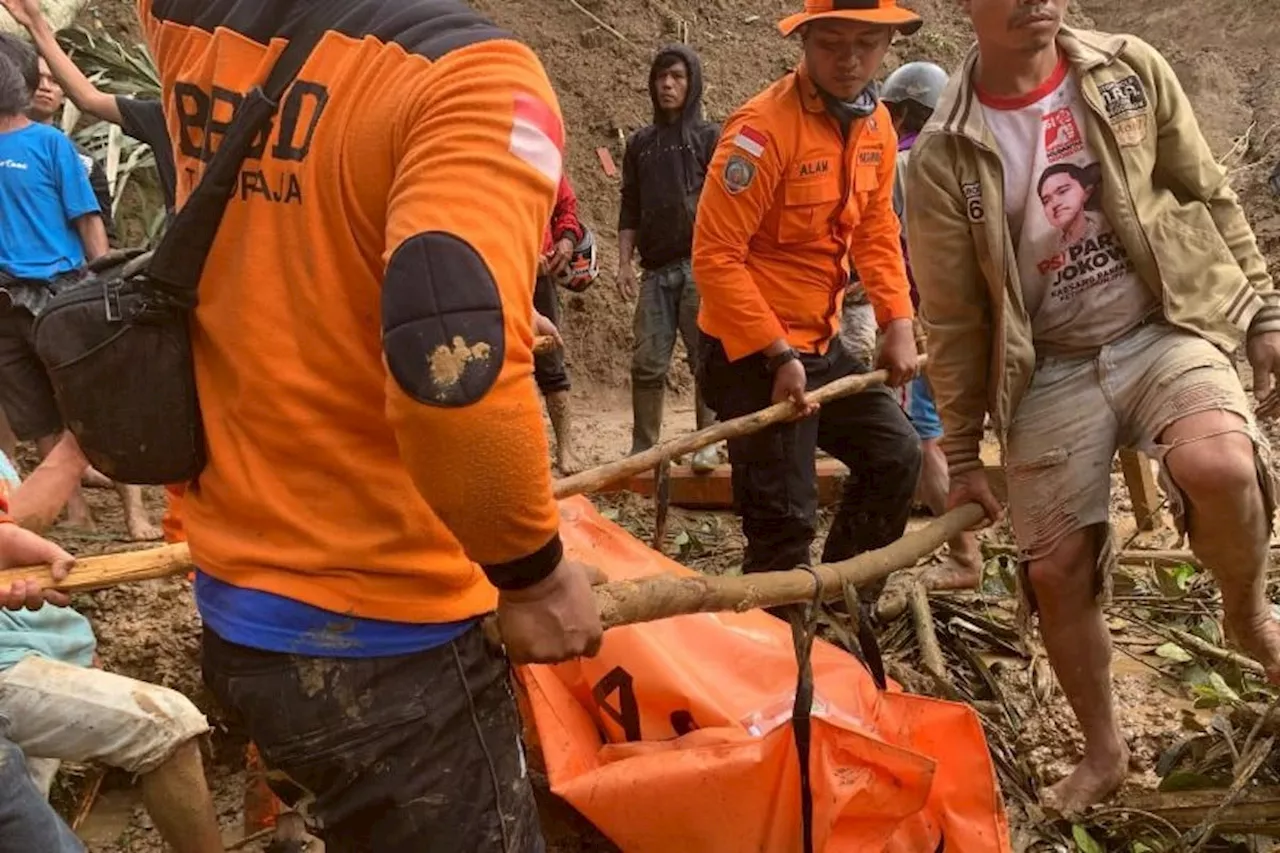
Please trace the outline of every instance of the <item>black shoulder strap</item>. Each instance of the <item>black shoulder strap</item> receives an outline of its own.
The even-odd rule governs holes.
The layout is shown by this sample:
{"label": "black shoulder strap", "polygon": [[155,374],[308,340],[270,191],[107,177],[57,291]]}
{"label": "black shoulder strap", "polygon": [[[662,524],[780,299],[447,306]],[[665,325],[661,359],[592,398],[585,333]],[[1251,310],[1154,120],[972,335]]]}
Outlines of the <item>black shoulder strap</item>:
{"label": "black shoulder strap", "polygon": [[151,258],[148,274],[154,287],[186,306],[194,308],[200,278],[227,205],[236,188],[243,163],[259,134],[266,130],[284,95],[319,42],[348,4],[334,0],[320,0],[307,15],[303,27],[289,42],[262,86],[256,87],[245,96],[198,185],[180,210]]}

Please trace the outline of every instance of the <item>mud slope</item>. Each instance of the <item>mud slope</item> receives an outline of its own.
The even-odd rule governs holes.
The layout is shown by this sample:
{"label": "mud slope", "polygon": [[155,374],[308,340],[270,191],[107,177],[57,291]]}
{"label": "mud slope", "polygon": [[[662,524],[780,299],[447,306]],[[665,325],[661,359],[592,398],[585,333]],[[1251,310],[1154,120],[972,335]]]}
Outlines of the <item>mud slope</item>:
{"label": "mud slope", "polygon": [[1131,0],[1120,4],[1111,0],[1079,0],[1083,10],[1102,30],[1135,33],[1161,50],[1174,69],[1190,97],[1203,131],[1221,162],[1229,169],[1233,184],[1242,197],[1261,244],[1273,264],[1273,272],[1280,270],[1280,201],[1265,185],[1280,156],[1280,66],[1277,61],[1280,38],[1280,5],[1273,0]]}
{"label": "mud slope", "polygon": [[[473,5],[530,44],[544,61],[558,93],[568,126],[569,174],[579,194],[584,216],[604,244],[603,273],[596,287],[582,296],[564,295],[566,336],[571,367],[575,380],[593,387],[626,388],[631,340],[631,307],[618,298],[614,285],[618,181],[605,176],[594,150],[605,146],[620,166],[625,136],[651,119],[651,110],[646,87],[649,62],[657,47],[679,39],[682,30],[705,62],[707,116],[720,121],[762,87],[794,67],[799,48],[778,36],[775,22],[799,6],[797,0],[584,0],[579,4],[618,33],[614,36],[568,0],[474,0]],[[960,57],[969,40],[954,3],[947,0],[918,0],[906,3],[927,15],[931,24],[913,38],[900,42],[889,62],[927,57],[949,65]],[[686,378],[681,370],[675,379],[683,386]]]}

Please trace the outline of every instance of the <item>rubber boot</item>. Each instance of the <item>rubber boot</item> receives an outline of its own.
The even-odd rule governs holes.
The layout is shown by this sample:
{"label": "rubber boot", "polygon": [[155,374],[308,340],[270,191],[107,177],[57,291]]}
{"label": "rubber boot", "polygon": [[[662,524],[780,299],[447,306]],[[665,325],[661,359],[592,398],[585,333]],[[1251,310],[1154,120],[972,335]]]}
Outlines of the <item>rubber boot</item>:
{"label": "rubber boot", "polygon": [[[696,474],[708,474],[714,472],[720,461],[720,444],[715,444],[703,448],[695,452],[691,461],[691,469]],[[697,428],[701,430],[713,425],[716,421],[715,413],[703,402],[701,392],[696,392],[696,418]]]}
{"label": "rubber boot", "polygon": [[630,454],[634,455],[649,449],[659,442],[661,432],[665,395],[665,388],[637,387],[633,385],[633,440]]}
{"label": "rubber boot", "polygon": [[583,467],[576,453],[573,441],[571,428],[572,420],[569,393],[565,391],[559,391],[546,395],[547,412],[556,438],[556,466],[564,477],[580,472]]}

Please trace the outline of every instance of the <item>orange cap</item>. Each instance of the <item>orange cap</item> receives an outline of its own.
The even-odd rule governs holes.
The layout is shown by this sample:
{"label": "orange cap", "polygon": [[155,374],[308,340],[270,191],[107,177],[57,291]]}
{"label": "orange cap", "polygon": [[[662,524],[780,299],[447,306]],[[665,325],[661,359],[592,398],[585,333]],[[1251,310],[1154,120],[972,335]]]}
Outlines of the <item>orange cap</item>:
{"label": "orange cap", "polygon": [[906,35],[916,32],[923,24],[922,19],[912,11],[899,7],[896,0],[806,0],[803,12],[792,15],[779,22],[778,27],[783,36],[789,36],[801,26],[814,20],[827,19],[840,19],[895,27]]}

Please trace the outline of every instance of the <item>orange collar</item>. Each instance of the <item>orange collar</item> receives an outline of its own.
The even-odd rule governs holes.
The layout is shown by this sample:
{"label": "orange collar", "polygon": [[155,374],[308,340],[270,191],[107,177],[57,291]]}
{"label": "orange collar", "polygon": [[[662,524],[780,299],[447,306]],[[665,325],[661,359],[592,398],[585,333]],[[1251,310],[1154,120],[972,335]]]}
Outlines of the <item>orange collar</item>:
{"label": "orange collar", "polygon": [[826,105],[817,87],[813,82],[808,72],[806,64],[802,57],[795,72],[796,76],[796,86],[805,110],[812,113],[826,113]]}

